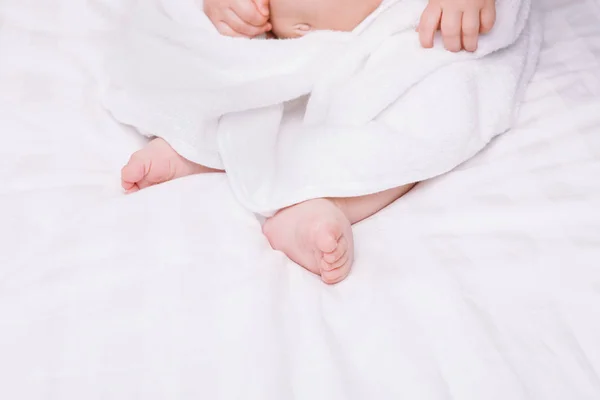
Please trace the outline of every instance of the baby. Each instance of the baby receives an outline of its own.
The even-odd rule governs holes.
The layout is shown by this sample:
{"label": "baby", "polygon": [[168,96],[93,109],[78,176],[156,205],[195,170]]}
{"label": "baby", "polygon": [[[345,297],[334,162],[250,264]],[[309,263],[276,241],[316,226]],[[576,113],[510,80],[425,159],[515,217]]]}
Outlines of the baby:
{"label": "baby", "polygon": [[[351,225],[371,216],[390,204],[409,191],[415,184],[409,184],[375,194],[350,198],[323,198],[310,200],[279,211],[263,224],[263,231],[273,248],[283,252],[293,261],[321,277],[325,283],[332,284],[340,282],[349,274],[354,258],[354,247]],[[351,31],[379,6],[383,0],[269,0],[205,0],[205,12],[219,31],[224,35],[253,37],[269,32],[280,38],[292,38],[301,36],[312,30],[330,30]],[[453,51],[464,49],[471,51],[476,50],[478,34],[489,30],[494,22],[494,0],[431,0],[423,14],[419,27],[419,36],[424,47],[432,47],[434,32],[441,28],[445,47]],[[129,193],[157,184],[192,174],[226,172],[211,169],[185,159],[162,139],[154,139],[143,149],[133,154],[122,170],[122,187]]]}
{"label": "baby", "polygon": [[[271,31],[276,36],[282,38],[300,37],[308,31],[322,29],[344,31],[352,30],[384,1],[382,0],[204,0],[204,11],[221,34],[231,36],[254,37]],[[495,22],[496,15],[495,0],[429,0],[428,5],[423,12],[417,29],[421,45],[426,48],[432,48],[436,31],[441,30],[444,45],[447,50],[455,52],[462,50],[473,51],[477,49],[478,36],[491,30]]]}

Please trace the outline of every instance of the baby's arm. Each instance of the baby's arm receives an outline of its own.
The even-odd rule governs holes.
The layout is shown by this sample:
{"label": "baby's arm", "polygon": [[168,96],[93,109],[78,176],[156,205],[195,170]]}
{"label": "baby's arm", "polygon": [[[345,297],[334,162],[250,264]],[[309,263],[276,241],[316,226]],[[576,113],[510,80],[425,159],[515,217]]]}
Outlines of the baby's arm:
{"label": "baby's arm", "polygon": [[271,30],[271,25],[269,22],[269,0],[204,0],[204,12],[215,26],[220,33],[227,36],[242,37],[255,37]]}
{"label": "baby's arm", "polygon": [[431,0],[422,14],[418,29],[421,45],[426,48],[432,48],[436,31],[441,30],[445,48],[450,51],[457,52],[463,49],[472,52],[477,49],[479,35],[487,33],[491,30],[495,22],[496,14],[495,0]]}

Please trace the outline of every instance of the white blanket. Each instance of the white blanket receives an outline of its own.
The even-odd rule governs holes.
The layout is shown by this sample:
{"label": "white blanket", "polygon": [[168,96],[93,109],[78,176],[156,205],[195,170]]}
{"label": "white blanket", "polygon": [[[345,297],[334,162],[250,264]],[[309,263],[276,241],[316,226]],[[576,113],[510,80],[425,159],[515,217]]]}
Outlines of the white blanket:
{"label": "white blanket", "polygon": [[249,210],[267,215],[280,208],[315,197],[363,195],[430,178],[449,171],[481,150],[493,137],[510,129],[525,87],[534,70],[541,41],[540,29],[531,12],[531,0],[498,0],[497,5],[498,21],[492,33],[482,37],[477,53],[447,53],[439,43],[434,50],[421,49],[414,29],[426,2],[419,0],[388,0],[352,33],[316,32],[301,39],[276,41],[225,38],[217,35],[194,2],[141,1],[133,19],[126,22],[128,31],[117,52],[108,63],[111,72],[105,88],[105,105],[119,121],[138,127],[140,131],[165,138],[179,153],[192,160],[214,168],[225,169],[238,200]]}
{"label": "white blanket", "polygon": [[101,108],[95,87],[103,72],[100,64],[116,26],[133,11],[126,9],[134,0],[0,0],[0,351],[0,399],[5,400],[316,400],[596,400],[600,398],[600,148],[600,14],[596,0],[539,0],[545,31],[538,69],[530,84],[514,128],[453,172],[423,183],[393,205],[354,228],[357,260],[348,279],[332,288],[270,248],[255,217],[236,202],[224,175],[195,175],[126,196],[120,190],[119,170],[132,152],[142,147],[146,138],[117,123]]}

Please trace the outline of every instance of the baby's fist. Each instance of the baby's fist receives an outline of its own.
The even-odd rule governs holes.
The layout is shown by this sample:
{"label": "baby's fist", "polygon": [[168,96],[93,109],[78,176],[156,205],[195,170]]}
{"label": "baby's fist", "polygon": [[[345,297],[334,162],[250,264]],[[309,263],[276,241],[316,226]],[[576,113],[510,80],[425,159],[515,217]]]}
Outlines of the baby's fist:
{"label": "baby's fist", "polygon": [[242,37],[254,37],[271,30],[271,26],[269,22],[269,5],[268,0],[204,0],[204,11],[207,16],[220,33],[227,36]]}

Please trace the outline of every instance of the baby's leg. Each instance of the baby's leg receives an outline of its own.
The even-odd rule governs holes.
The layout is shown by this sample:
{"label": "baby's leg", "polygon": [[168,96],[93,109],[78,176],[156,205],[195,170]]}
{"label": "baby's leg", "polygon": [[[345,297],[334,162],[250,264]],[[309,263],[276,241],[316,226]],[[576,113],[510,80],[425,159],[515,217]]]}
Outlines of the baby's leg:
{"label": "baby's leg", "polygon": [[370,195],[358,197],[333,199],[342,210],[349,220],[351,224],[357,223],[373,215],[389,205],[406,193],[416,185],[414,184],[409,184]]}
{"label": "baby's leg", "polygon": [[222,172],[191,162],[180,155],[163,139],[157,138],[148,143],[143,149],[133,154],[128,162],[123,168],[121,173],[122,185],[123,189],[128,193],[132,193],[144,188],[188,175],[211,172]]}
{"label": "baby's leg", "polygon": [[415,185],[411,184],[370,195],[352,198],[320,199],[310,200],[279,211],[276,215],[266,221],[263,230],[273,248],[283,252],[292,260],[312,272],[319,275],[325,283],[332,284],[340,282],[349,274],[354,258],[354,246],[351,225],[371,216],[396,200],[410,190]]}

